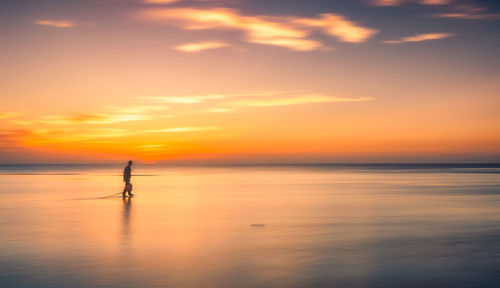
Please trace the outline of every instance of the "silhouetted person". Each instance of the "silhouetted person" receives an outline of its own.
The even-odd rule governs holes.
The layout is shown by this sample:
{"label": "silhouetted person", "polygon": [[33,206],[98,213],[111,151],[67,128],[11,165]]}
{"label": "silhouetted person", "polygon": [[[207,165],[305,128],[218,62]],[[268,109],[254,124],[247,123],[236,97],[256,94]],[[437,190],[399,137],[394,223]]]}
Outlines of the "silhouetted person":
{"label": "silhouetted person", "polygon": [[123,181],[125,182],[125,186],[123,192],[122,191],[122,196],[125,197],[127,192],[129,197],[131,197],[134,195],[131,193],[132,189],[132,184],[130,183],[131,177],[131,171],[132,171],[131,167],[133,163],[131,160],[129,162],[128,160],[128,165],[124,168],[123,177]]}

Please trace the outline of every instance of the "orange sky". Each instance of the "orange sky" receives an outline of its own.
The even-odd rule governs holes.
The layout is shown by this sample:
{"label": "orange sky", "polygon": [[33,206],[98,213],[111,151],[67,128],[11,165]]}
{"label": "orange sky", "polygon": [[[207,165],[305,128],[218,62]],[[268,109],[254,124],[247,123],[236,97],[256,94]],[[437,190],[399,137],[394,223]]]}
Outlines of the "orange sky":
{"label": "orange sky", "polygon": [[2,43],[0,82],[0,163],[107,162],[128,159],[151,162],[174,161],[303,162],[463,162],[500,161],[500,107],[498,57],[493,36],[498,32],[498,16],[493,5],[467,10],[451,1],[360,1],[356,4],[334,4],[308,8],[300,1],[276,1],[273,5],[258,1],[99,1],[65,3],[54,0],[46,3],[32,2],[31,9],[6,3],[2,13],[8,23],[0,29]]}

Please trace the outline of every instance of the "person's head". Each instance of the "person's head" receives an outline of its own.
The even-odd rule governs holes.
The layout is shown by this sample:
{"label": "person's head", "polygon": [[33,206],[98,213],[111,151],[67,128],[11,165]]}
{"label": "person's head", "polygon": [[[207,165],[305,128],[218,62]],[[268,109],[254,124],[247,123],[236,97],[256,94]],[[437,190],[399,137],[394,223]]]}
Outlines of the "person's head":
{"label": "person's head", "polygon": [[130,166],[133,164],[132,160],[129,160],[128,163],[129,167]]}

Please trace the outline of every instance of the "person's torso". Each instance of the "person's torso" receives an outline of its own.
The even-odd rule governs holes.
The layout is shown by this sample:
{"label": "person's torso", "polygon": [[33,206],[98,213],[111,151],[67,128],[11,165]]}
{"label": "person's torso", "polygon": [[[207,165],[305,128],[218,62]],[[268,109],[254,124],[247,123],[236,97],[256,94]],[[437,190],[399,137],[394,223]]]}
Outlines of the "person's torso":
{"label": "person's torso", "polygon": [[130,166],[126,166],[124,169],[124,176],[128,176],[128,178],[131,174],[131,168]]}

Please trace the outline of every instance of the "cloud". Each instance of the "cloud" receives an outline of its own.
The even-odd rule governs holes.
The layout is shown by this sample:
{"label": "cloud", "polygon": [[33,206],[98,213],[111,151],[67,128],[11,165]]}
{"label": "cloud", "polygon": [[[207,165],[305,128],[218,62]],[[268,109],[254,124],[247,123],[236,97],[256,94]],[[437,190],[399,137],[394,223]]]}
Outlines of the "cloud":
{"label": "cloud", "polygon": [[84,122],[89,123],[101,122],[102,121],[108,119],[108,117],[103,115],[91,114],[75,114],[73,115],[67,116],[65,119],[71,122],[82,123]]}
{"label": "cloud", "polygon": [[105,111],[101,113],[77,113],[58,115],[48,115],[42,116],[35,122],[54,125],[90,124],[108,124],[113,123],[135,121],[169,118],[173,116],[161,114],[161,112],[169,108],[168,106],[155,104],[156,105],[142,105],[120,106],[110,106],[106,107]]}
{"label": "cloud", "polygon": [[427,5],[446,5],[452,3],[452,0],[421,0],[417,2],[420,4]]}
{"label": "cloud", "polygon": [[234,111],[233,109],[225,108],[219,108],[215,107],[213,108],[209,108],[202,111],[202,112],[213,113],[226,113]]}
{"label": "cloud", "polygon": [[372,3],[377,6],[398,6],[413,3],[424,5],[447,5],[453,2],[451,1],[453,0],[373,0]]}
{"label": "cloud", "polygon": [[189,104],[200,103],[204,100],[197,98],[199,96],[193,96],[173,97],[152,96],[150,97],[142,97],[139,99],[144,100],[145,100],[149,102],[158,103],[162,103],[181,104]]}
{"label": "cloud", "polygon": [[77,25],[71,21],[65,20],[38,20],[34,22],[34,23],[38,25],[48,26],[60,28],[69,28],[74,27]]}
{"label": "cloud", "polygon": [[18,116],[20,114],[13,112],[1,112],[0,110],[0,119],[4,119],[11,118]]}
{"label": "cloud", "polygon": [[165,145],[161,144],[148,144],[146,145],[141,145],[138,147],[137,148],[142,151],[161,151],[165,149]]}
{"label": "cloud", "polygon": [[[48,129],[44,128],[31,130],[29,129],[7,130],[0,130],[0,151],[3,146],[10,146],[14,143],[24,144],[29,143],[37,145],[44,145],[70,143],[78,143],[81,148],[88,145],[99,145],[104,143],[111,144],[119,143],[119,140],[125,137],[133,136],[141,142],[140,139],[146,134],[179,133],[190,133],[217,130],[221,128],[213,126],[189,126],[187,127],[175,127],[160,129],[132,129],[134,130],[115,128],[85,129],[76,131],[72,129],[58,130]],[[7,141],[12,144],[6,145]]]}
{"label": "cloud", "polygon": [[406,1],[398,0],[373,0],[372,3],[377,6],[396,6],[401,5]]}
{"label": "cloud", "polygon": [[47,124],[63,125],[66,124],[89,123],[93,124],[106,122],[108,119],[105,115],[91,114],[72,114],[70,115],[50,115],[42,116],[39,122]]}
{"label": "cloud", "polygon": [[166,110],[170,107],[163,105],[141,105],[137,106],[129,106],[125,107],[109,106],[108,108],[112,113],[117,114],[140,114],[147,113],[153,111],[161,111]]}
{"label": "cloud", "polygon": [[[64,133],[66,134],[56,138],[57,140],[62,142],[67,141],[76,141],[89,139],[112,138],[116,138],[134,135],[138,134],[137,132],[133,132],[129,130],[124,129],[112,128],[104,128],[100,129],[93,129],[76,134],[72,134]],[[42,130],[38,132],[43,132]]]}
{"label": "cloud", "polygon": [[170,4],[175,3],[180,1],[182,0],[142,0],[142,2],[150,4]]}
{"label": "cloud", "polygon": [[363,27],[351,21],[340,15],[329,13],[324,13],[326,14],[321,14],[319,18],[310,18],[296,19],[295,22],[304,25],[312,27],[319,27],[324,29],[326,33],[330,35],[335,37],[341,41],[346,42],[353,42],[355,43],[364,42],[378,32],[377,30]]}
{"label": "cloud", "polygon": [[320,43],[312,40],[306,46],[301,40],[307,36],[307,32],[289,25],[257,16],[243,16],[233,9],[221,8],[207,9],[185,8],[179,8],[175,9],[151,9],[144,12],[143,16],[149,19],[164,21],[170,21],[175,19],[181,21],[184,29],[198,30],[203,29],[226,28],[240,30],[245,32],[245,37],[248,42],[286,47],[295,50],[312,50],[322,45]]}
{"label": "cloud", "polygon": [[443,13],[441,14],[434,15],[437,17],[446,18],[467,19],[500,19],[500,14],[477,14],[459,13]]}
{"label": "cloud", "polygon": [[191,30],[214,29],[230,29],[243,31],[246,42],[284,47],[296,51],[311,51],[325,48],[321,42],[308,38],[313,30],[321,30],[343,42],[364,42],[378,31],[374,29],[366,28],[339,15],[329,13],[320,15],[316,18],[307,18],[276,16],[243,16],[236,9],[219,8],[205,9],[191,8],[165,8],[161,9],[147,9],[141,14],[145,19],[164,22],[169,24],[176,20],[185,29]]}
{"label": "cloud", "polygon": [[405,37],[403,37],[397,40],[389,40],[383,41],[383,43],[390,44],[398,44],[410,42],[420,42],[424,41],[442,39],[450,37],[455,36],[455,34],[447,33],[427,33],[425,34],[419,34],[411,36]]}
{"label": "cloud", "polygon": [[209,42],[205,42],[191,43],[185,44],[175,47],[177,50],[185,52],[201,52],[199,51],[214,49],[229,46],[229,44],[223,42],[217,41],[207,41]]}
{"label": "cloud", "polygon": [[217,94],[192,95],[176,96],[173,97],[169,96],[151,96],[138,98],[141,100],[150,102],[155,103],[183,104],[196,104],[205,102],[208,100],[219,100],[231,98],[242,97],[258,97],[278,95],[286,93],[297,92],[301,91],[292,91],[270,90],[259,90],[257,91],[253,91],[237,93]]}
{"label": "cloud", "polygon": [[31,130],[27,129],[0,129],[0,155],[3,162],[7,156],[13,152],[17,151],[22,144],[23,140],[32,136],[33,134]]}
{"label": "cloud", "polygon": [[365,97],[359,98],[355,98],[333,97],[317,93],[311,94],[301,94],[282,97],[273,98],[267,99],[251,99],[239,101],[232,102],[231,105],[250,107],[282,106],[294,105],[303,104],[320,103],[331,102],[361,102],[370,101],[374,98]]}
{"label": "cloud", "polygon": [[32,130],[26,129],[1,129],[0,132],[0,141],[1,139],[0,144],[5,141],[8,140],[16,140],[20,138],[25,136],[29,136],[33,134]]}
{"label": "cloud", "polygon": [[437,14],[433,16],[444,18],[469,19],[500,19],[500,13],[487,13],[487,8],[469,4],[464,5],[456,5],[451,7],[448,12]]}
{"label": "cloud", "polygon": [[142,131],[145,133],[174,133],[189,132],[206,131],[219,129],[218,127],[210,126],[206,126],[202,127],[180,127],[161,129],[155,129]]}
{"label": "cloud", "polygon": [[447,11],[445,12],[434,14],[431,16],[443,18],[468,19],[500,19],[500,13],[488,13],[488,8],[478,5],[477,1],[471,0],[373,0],[372,3],[377,6],[399,6],[409,4],[431,5]]}
{"label": "cloud", "polygon": [[238,1],[240,0],[192,0],[188,1],[184,0],[142,0],[143,3],[150,4],[171,4],[181,2],[195,2],[213,4],[229,4],[229,3]]}
{"label": "cloud", "polygon": [[291,39],[281,38],[274,39],[268,38],[257,38],[252,41],[253,43],[270,45],[286,47],[292,50],[299,51],[306,51],[315,50],[322,47],[321,43],[313,40],[301,39],[295,39],[289,38]]}
{"label": "cloud", "polygon": [[356,98],[338,97],[334,97],[318,93],[313,93],[308,91],[294,90],[263,90],[229,94],[218,94],[196,95],[177,97],[144,97],[139,99],[161,103],[171,103],[194,104],[198,104],[216,100],[218,108],[208,108],[197,111],[199,112],[222,113],[233,112],[236,106],[243,107],[255,107],[278,106],[305,104],[327,102],[362,102],[374,100],[373,98],[365,97]]}
{"label": "cloud", "polygon": [[146,120],[154,118],[150,115],[138,114],[110,115],[102,114],[85,114],[75,113],[77,114],[63,115],[52,115],[42,116],[39,122],[47,124],[61,125],[74,124],[106,124],[120,122]]}

